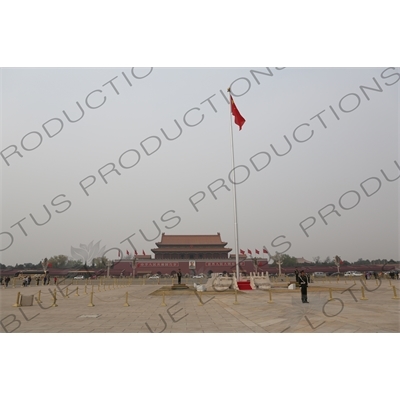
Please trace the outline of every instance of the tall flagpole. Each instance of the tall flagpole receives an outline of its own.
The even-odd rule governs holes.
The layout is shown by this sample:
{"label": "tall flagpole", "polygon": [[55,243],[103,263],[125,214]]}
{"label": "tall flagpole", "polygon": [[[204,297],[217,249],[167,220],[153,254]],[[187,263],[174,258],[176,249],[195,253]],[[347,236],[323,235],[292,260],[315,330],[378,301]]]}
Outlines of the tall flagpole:
{"label": "tall flagpole", "polygon": [[[235,170],[234,147],[233,131],[232,116],[232,104],[230,100],[229,105],[230,126],[231,138],[231,143],[232,165],[232,171],[233,177],[232,181],[233,193],[233,197],[234,219],[234,236],[235,242],[236,270],[237,282],[240,279],[239,274],[239,247],[238,228],[237,207],[236,190],[236,186],[234,182],[236,182],[235,175]],[[228,91],[230,95],[230,88],[228,88]]]}

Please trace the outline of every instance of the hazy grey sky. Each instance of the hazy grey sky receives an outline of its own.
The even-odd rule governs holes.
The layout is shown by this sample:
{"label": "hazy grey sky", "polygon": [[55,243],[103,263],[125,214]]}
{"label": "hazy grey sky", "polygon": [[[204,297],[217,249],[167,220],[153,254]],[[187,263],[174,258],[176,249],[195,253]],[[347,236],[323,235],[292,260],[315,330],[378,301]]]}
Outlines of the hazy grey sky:
{"label": "hazy grey sky", "polygon": [[[99,242],[108,249],[118,247],[124,252],[133,250],[128,237],[139,252],[151,253],[162,232],[169,234],[217,234],[234,249],[233,201],[231,176],[230,113],[225,91],[231,84],[237,106],[246,121],[241,131],[233,124],[238,208],[239,248],[253,251],[265,245],[271,253],[285,251],[291,255],[308,259],[338,255],[347,260],[386,258],[400,259],[399,248],[399,105],[400,69],[392,67],[370,68],[248,68],[26,68],[1,70],[2,131],[1,136],[1,207],[0,262],[9,265],[27,262],[38,262],[45,257],[61,254],[71,256],[71,247]],[[116,257],[118,251],[114,250],[106,256]]]}
{"label": "hazy grey sky", "polygon": [[[399,259],[399,179],[388,183],[381,170],[392,180],[399,176],[399,81],[399,68],[388,70],[384,67],[364,69],[271,68],[272,76],[252,75],[249,68],[232,69],[155,69],[144,79],[135,79],[128,68],[0,69],[0,150],[10,165],[0,156],[1,213],[0,218],[0,262],[8,264],[36,261],[58,254],[71,255],[71,248],[101,241],[101,246],[129,249],[128,236],[139,251],[149,252],[157,239],[146,242],[140,230],[151,240],[159,234],[153,221],[166,233],[191,234],[219,232],[230,247],[234,247],[232,193],[223,188],[215,192],[215,200],[206,186],[223,179],[230,189],[228,174],[231,169],[229,109],[221,93],[232,83],[235,94],[247,93],[234,99],[246,122],[241,132],[234,126],[236,165],[239,180],[249,168],[249,178],[237,186],[240,247],[246,250],[267,246],[271,252],[285,250],[288,246],[273,247],[270,243],[290,242],[289,254],[308,258],[338,254],[347,259],[387,257]],[[121,65],[218,66],[275,64],[301,66],[357,66],[398,65],[398,14],[394,2],[365,3],[337,1],[334,5],[314,1],[292,2],[229,2],[204,2],[197,8],[186,2],[119,2],[71,2],[65,8],[61,2],[3,2],[0,29],[2,39],[1,66],[110,66]],[[142,367],[158,357],[159,348],[184,348],[185,338],[178,335],[155,338],[149,336],[144,358],[136,349],[130,368],[147,383]],[[329,358],[350,354],[368,367],[374,357],[381,365],[383,354],[393,354],[393,350],[367,355],[360,343],[366,337],[347,335],[334,338],[344,352],[323,348]],[[272,382],[286,383],[276,364],[289,358],[285,337],[275,337],[265,356],[274,359],[274,368],[265,368]],[[219,339],[222,345],[237,348],[237,336],[212,335],[190,338],[189,346],[214,346]],[[306,370],[322,379],[327,370],[313,368],[319,337],[313,336],[307,344]],[[68,336],[74,349],[85,350],[96,341],[103,347],[103,336]],[[132,347],[132,337],[126,335],[113,342],[121,346],[109,361],[116,365],[116,354],[124,354],[120,361],[126,364],[126,351]],[[211,376],[209,363],[203,366],[199,356],[195,376]],[[188,199],[200,192],[206,193],[197,213]],[[342,362],[344,368],[363,379],[367,371]],[[148,157],[141,145],[155,144],[161,139],[161,147]],[[7,358],[7,368],[22,357],[14,357],[19,345],[6,347],[13,350]],[[369,101],[359,87],[363,85],[374,87],[379,83],[383,92],[368,91]],[[90,370],[104,374],[104,353]],[[161,129],[172,137],[178,133],[175,118],[183,129],[178,139],[168,142]],[[60,123],[56,119],[47,124],[51,139],[41,125],[54,118],[62,119],[63,129],[56,135]],[[81,104],[85,114],[77,123],[68,122],[63,110],[75,121],[81,116],[76,101]],[[307,139],[312,128],[314,136],[303,144],[295,141],[292,133],[299,125],[297,140]],[[117,171],[106,176],[107,184],[100,178],[113,162]],[[10,373],[3,391],[14,390],[13,377]],[[140,153],[141,161],[133,168],[122,168],[134,164],[134,149]],[[31,213],[39,224],[47,221],[45,205],[51,213],[51,220],[40,227],[30,217]],[[285,135],[293,147],[287,155],[277,156],[271,146],[282,154],[288,149]],[[234,363],[225,375],[228,380],[238,372]],[[34,317],[33,313],[15,318],[25,324]],[[88,186],[92,175],[96,178],[86,195],[79,183]],[[325,215],[332,211],[332,203],[339,214],[328,214],[325,225],[318,212]],[[299,224],[310,226],[315,217],[315,224],[304,233]],[[147,75],[150,69],[136,70],[137,76]],[[378,192],[368,197],[359,185],[365,181],[366,193]],[[114,78],[118,96],[109,82]],[[261,170],[269,155],[271,164]],[[49,337],[45,336],[42,345],[48,347]],[[320,112],[326,128],[316,116]],[[235,355],[241,361],[243,351]],[[244,354],[246,363],[252,355]],[[133,86],[124,79],[123,71]],[[329,106],[338,114],[338,121]]]}

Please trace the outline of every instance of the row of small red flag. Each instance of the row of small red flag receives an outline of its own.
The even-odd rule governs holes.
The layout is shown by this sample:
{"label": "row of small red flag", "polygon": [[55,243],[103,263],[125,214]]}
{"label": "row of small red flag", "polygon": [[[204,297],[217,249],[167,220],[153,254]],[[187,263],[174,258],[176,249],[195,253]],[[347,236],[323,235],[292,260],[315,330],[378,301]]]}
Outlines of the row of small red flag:
{"label": "row of small red flag", "polygon": [[[268,254],[268,251],[264,246],[262,251],[264,254]],[[246,253],[244,250],[240,249],[240,254],[245,255]],[[252,255],[252,251],[249,249],[247,249],[247,252],[249,255]],[[255,254],[260,254],[260,251],[257,249],[255,249]]]}

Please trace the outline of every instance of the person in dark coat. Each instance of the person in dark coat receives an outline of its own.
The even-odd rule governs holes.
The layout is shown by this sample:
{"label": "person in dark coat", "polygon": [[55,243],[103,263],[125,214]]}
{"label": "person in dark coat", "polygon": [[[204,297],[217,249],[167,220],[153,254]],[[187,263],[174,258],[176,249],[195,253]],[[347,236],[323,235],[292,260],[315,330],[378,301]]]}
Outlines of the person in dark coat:
{"label": "person in dark coat", "polygon": [[307,297],[308,280],[306,275],[305,274],[303,269],[300,273],[299,279],[299,283],[301,288],[301,298],[303,303],[309,303]]}
{"label": "person in dark coat", "polygon": [[177,274],[178,280],[178,284],[181,284],[181,280],[182,276],[181,270],[179,269]]}
{"label": "person in dark coat", "polygon": [[295,272],[296,279],[296,283],[300,282],[299,281],[299,272],[297,268],[296,268],[294,272]]}

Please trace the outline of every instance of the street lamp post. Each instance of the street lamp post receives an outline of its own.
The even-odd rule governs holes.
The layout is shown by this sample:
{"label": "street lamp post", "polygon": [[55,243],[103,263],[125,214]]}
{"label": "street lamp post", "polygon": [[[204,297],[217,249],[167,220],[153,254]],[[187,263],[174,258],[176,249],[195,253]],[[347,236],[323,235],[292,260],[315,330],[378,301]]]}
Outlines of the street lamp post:
{"label": "street lamp post", "polygon": [[275,262],[277,263],[278,267],[278,276],[281,276],[282,273],[281,268],[283,262],[282,259],[282,255],[280,254],[276,254],[276,255],[271,257],[274,261]]}
{"label": "street lamp post", "polygon": [[112,265],[112,263],[109,259],[106,264],[107,268],[107,278],[111,277],[110,276],[110,268]]}
{"label": "street lamp post", "polygon": [[253,264],[255,272],[256,276],[258,272],[258,261],[256,257],[255,257],[251,260],[253,260]]}
{"label": "street lamp post", "polygon": [[338,273],[339,276],[340,274],[340,266],[341,262],[342,262],[340,257],[336,255],[334,259],[335,263],[337,267]]}
{"label": "street lamp post", "polygon": [[134,255],[132,262],[132,279],[134,278],[135,268],[136,262],[136,258]]}
{"label": "street lamp post", "polygon": [[43,268],[43,270],[46,274],[48,266],[48,260],[46,257],[42,262],[41,260],[41,264]]}

